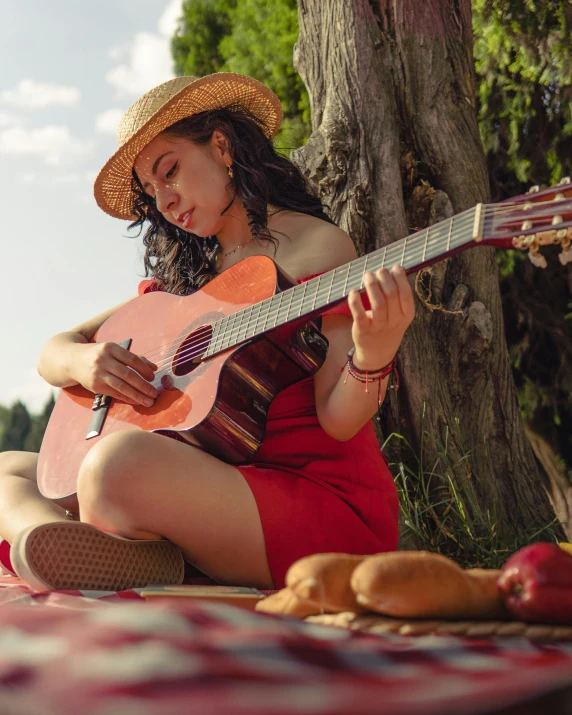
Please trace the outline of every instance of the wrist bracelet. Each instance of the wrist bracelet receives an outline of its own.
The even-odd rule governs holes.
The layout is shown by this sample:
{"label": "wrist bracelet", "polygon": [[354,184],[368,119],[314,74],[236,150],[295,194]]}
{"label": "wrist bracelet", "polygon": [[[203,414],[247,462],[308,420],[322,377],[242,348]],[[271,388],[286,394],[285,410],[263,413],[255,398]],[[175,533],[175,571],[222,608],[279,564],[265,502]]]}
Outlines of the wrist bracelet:
{"label": "wrist bracelet", "polygon": [[348,353],[348,359],[346,365],[342,368],[342,372],[347,367],[347,374],[343,384],[346,384],[349,376],[351,376],[358,381],[365,384],[365,392],[369,393],[368,386],[369,382],[379,382],[378,395],[378,404],[380,407],[382,403],[381,392],[381,381],[391,374],[394,376],[393,384],[389,386],[389,389],[399,390],[399,375],[396,367],[397,359],[396,357],[387,365],[377,370],[372,371],[360,369],[356,367],[353,361],[353,357],[356,347],[352,347]]}

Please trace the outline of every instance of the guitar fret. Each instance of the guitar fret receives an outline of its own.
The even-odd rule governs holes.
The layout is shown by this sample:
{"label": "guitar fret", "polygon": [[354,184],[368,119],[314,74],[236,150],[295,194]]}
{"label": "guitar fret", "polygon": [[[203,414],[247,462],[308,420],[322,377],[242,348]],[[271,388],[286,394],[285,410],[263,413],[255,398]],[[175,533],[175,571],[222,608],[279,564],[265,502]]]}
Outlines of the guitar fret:
{"label": "guitar fret", "polygon": [[[241,310],[234,314],[235,320],[233,326],[233,331],[232,337],[235,342],[239,342],[238,338],[239,338],[240,331],[245,311]],[[236,325],[236,316],[239,316],[238,325]],[[234,333],[234,330],[236,330],[236,333]]]}
{"label": "guitar fret", "polygon": [[[364,290],[363,276],[368,271],[374,272],[380,268],[401,264],[408,272],[471,241],[475,212],[473,208],[427,229],[413,234],[315,278],[281,292],[270,298],[236,312],[213,323],[211,342],[206,355],[216,353],[227,347],[288,322],[345,298],[352,289]],[[283,296],[287,291],[288,297]]]}
{"label": "guitar fret", "polygon": [[[347,288],[348,280],[350,272],[350,268],[346,268],[346,275],[343,286],[342,291],[343,295],[346,295],[348,291]],[[331,285],[330,290],[328,296],[329,297],[331,293],[331,289],[332,287]],[[333,280],[332,283],[333,285]]]}
{"label": "guitar fret", "polygon": [[317,280],[316,291],[314,297],[314,299],[312,309],[316,309],[316,303],[320,287],[320,282],[321,276],[318,276]]}
{"label": "guitar fret", "polygon": [[[241,316],[237,332],[237,342],[241,342],[245,337],[248,324],[248,316],[252,311],[252,306],[248,306],[248,307],[240,311]],[[244,335],[240,334],[244,331]],[[246,324],[244,322],[246,317]]]}
{"label": "guitar fret", "polygon": [[288,291],[289,293],[289,300],[288,305],[286,308],[286,318],[284,322],[288,322],[290,319],[290,310],[291,308],[294,295],[294,290],[293,288]]}
{"label": "guitar fret", "polygon": [[237,313],[234,313],[227,317],[227,325],[225,328],[225,332],[226,342],[233,339],[233,334],[234,326],[236,321]]}
{"label": "guitar fret", "polygon": [[307,288],[307,282],[303,284],[302,296],[301,294],[300,299],[300,303],[297,317],[300,317],[302,313],[302,309],[304,298]]}
{"label": "guitar fret", "polygon": [[279,293],[277,303],[278,303],[273,327],[276,327],[280,313],[281,306],[284,293],[283,291]]}
{"label": "guitar fret", "polygon": [[447,240],[446,252],[448,253],[450,249],[451,239],[453,227],[453,221],[454,217],[449,218],[449,228]]}

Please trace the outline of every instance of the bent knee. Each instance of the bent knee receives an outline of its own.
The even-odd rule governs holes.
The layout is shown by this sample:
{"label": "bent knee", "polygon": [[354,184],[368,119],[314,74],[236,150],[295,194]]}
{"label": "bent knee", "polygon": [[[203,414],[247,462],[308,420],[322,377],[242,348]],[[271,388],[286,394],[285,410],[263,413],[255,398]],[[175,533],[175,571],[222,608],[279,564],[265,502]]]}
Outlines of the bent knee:
{"label": "bent knee", "polygon": [[147,433],[129,430],[112,434],[103,438],[94,445],[81,464],[78,477],[77,493],[82,521],[87,521],[101,528],[109,527],[109,520],[120,515],[123,521],[126,512],[134,506],[134,495],[137,489],[137,481],[142,465],[142,445],[148,437]]}
{"label": "bent knee", "polygon": [[38,453],[19,451],[7,451],[0,453],[0,478],[5,475],[18,476],[37,483],[37,475]]}

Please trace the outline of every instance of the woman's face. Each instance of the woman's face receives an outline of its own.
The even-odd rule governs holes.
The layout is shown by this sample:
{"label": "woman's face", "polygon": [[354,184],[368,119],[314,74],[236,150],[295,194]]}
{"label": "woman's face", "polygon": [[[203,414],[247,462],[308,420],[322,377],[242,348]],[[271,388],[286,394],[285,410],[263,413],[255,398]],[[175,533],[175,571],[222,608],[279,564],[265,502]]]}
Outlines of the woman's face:
{"label": "woman's face", "polygon": [[216,130],[207,145],[197,145],[186,139],[159,134],[142,150],[135,161],[134,168],[145,191],[155,199],[157,207],[165,219],[178,227],[202,237],[216,235],[223,229],[225,217],[220,216],[231,200],[233,193],[229,184],[228,165],[232,163],[227,148],[226,138]]}

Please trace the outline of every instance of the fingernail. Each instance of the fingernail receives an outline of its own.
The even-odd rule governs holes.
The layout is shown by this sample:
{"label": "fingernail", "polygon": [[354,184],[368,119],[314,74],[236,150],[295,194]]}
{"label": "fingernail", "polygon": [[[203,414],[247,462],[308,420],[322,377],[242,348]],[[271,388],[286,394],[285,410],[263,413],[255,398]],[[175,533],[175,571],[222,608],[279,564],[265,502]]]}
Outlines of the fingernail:
{"label": "fingernail", "polygon": [[149,398],[145,398],[143,401],[144,404],[149,407],[153,405],[155,401]]}

